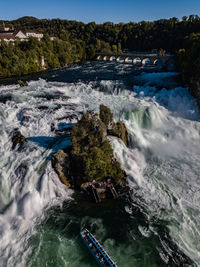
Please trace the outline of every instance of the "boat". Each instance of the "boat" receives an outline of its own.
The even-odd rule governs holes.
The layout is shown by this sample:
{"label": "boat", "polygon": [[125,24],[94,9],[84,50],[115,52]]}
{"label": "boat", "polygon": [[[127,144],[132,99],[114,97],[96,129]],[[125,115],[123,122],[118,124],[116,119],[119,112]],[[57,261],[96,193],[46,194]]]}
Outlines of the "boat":
{"label": "boat", "polygon": [[101,267],[117,267],[116,263],[115,263],[105,251],[102,246],[90,232],[85,228],[81,230],[80,234],[84,242],[93,256]]}

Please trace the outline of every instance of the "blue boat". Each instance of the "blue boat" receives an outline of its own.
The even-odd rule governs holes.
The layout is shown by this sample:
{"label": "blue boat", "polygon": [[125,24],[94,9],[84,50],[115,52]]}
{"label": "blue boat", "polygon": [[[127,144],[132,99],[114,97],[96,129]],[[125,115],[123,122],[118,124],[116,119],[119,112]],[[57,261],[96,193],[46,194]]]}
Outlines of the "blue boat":
{"label": "blue boat", "polygon": [[84,242],[100,266],[105,267],[117,267],[117,266],[110,257],[104,250],[102,246],[90,232],[85,228],[80,232],[80,234]]}

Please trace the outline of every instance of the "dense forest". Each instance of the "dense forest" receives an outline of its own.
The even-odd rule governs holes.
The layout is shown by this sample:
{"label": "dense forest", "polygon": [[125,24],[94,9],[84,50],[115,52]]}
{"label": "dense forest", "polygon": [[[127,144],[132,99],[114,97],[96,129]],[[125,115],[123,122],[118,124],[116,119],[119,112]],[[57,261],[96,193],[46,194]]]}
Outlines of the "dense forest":
{"label": "dense forest", "polygon": [[182,76],[182,80],[186,83],[195,83],[200,77],[200,30],[199,33],[193,33],[188,36],[187,35],[186,41],[187,39],[187,44],[186,48],[182,48],[178,50],[177,55],[177,66]]}
{"label": "dense forest", "polygon": [[[45,57],[46,68],[51,68],[63,66],[70,63],[93,59],[97,52],[112,53],[120,53],[124,50],[133,51],[149,51],[153,49],[163,49],[177,55],[177,67],[181,74],[183,81],[187,83],[194,83],[200,78],[200,18],[196,15],[191,15],[188,17],[184,17],[180,20],[174,17],[170,19],[163,19],[151,22],[142,21],[138,23],[131,22],[126,24],[122,23],[116,24],[109,22],[102,24],[97,24],[93,22],[86,24],[81,22],[57,19],[39,19],[32,17],[25,17],[11,21],[0,21],[0,27],[4,25],[16,29],[33,29],[44,34],[44,38],[41,42],[33,38],[26,42],[15,41],[15,45],[5,43],[2,41],[0,47],[0,77],[25,74],[41,70],[41,56]],[[49,36],[53,36],[57,37],[54,41],[50,41]]]}
{"label": "dense forest", "polygon": [[32,17],[24,17],[14,21],[6,21],[4,25],[12,27],[12,26],[16,29],[34,29],[40,32],[53,36],[55,36],[63,40],[71,40],[69,41],[79,40],[83,41],[88,49],[99,49],[97,42],[100,40],[107,43],[102,49],[107,49],[111,47],[115,50],[118,45],[122,47],[122,49],[127,49],[130,51],[137,50],[141,51],[154,49],[157,48],[162,48],[168,51],[174,52],[181,48],[185,48],[189,45],[187,37],[192,33],[196,33],[200,32],[200,18],[196,15],[192,15],[188,17],[183,17],[180,22],[178,18],[164,19],[152,22],[148,22],[142,21],[138,23],[131,22],[126,24],[121,23],[115,24],[108,22],[101,24],[97,24],[93,22],[86,24],[80,22],[56,19],[50,19],[52,20],[44,19],[40,20]]}

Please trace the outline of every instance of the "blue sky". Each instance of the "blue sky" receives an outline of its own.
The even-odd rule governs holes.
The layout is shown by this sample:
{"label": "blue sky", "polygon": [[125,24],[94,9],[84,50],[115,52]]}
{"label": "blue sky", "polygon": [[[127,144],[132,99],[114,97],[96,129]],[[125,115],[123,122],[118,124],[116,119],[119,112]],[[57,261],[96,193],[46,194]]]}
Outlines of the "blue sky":
{"label": "blue sky", "polygon": [[177,17],[180,18],[185,15],[196,14],[200,15],[200,0],[92,0],[21,0],[0,0],[0,20],[15,19],[24,16],[34,16],[38,18],[59,18],[86,22],[94,21],[97,23],[102,23],[107,21],[111,21],[115,23],[133,21],[137,22],[143,20],[157,20],[163,18]]}

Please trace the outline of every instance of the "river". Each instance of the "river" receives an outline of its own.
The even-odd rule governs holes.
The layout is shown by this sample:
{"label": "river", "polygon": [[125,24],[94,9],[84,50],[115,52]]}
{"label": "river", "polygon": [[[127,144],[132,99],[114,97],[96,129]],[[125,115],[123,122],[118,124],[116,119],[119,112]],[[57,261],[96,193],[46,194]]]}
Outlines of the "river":
{"label": "river", "polygon": [[[75,65],[41,74],[31,79],[26,88],[15,85],[1,85],[0,90],[0,246],[0,266],[61,266],[79,267],[98,266],[82,242],[79,234],[81,227],[87,227],[103,245],[106,250],[119,267],[146,266],[200,266],[200,173],[200,114],[195,101],[186,88],[179,85],[176,72],[162,72],[153,68],[134,67],[130,64],[107,62],[87,62],[82,65]],[[128,130],[130,144],[128,148],[117,138],[109,137],[115,156],[127,174],[130,192],[118,201],[111,201],[98,205],[82,201],[82,196],[65,187],[59,180],[51,165],[51,157],[57,150],[70,144],[69,138],[57,135],[52,130],[52,123],[60,130],[77,121],[86,109],[98,111],[100,103],[106,105],[112,110],[115,120],[124,121]],[[11,136],[14,128],[19,128],[21,133],[27,137],[27,142],[20,150],[16,149],[12,150]]]}

